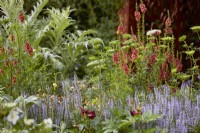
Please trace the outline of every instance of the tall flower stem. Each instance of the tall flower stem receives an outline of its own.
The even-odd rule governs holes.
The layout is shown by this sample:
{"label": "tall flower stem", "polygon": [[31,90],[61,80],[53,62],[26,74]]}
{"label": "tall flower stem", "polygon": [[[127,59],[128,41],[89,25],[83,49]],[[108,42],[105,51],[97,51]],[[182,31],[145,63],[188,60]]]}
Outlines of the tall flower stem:
{"label": "tall flower stem", "polygon": [[137,35],[138,41],[140,44],[141,39],[140,34],[140,22],[137,22]]}
{"label": "tall flower stem", "polygon": [[145,45],[145,14],[143,12],[142,17],[142,41]]}

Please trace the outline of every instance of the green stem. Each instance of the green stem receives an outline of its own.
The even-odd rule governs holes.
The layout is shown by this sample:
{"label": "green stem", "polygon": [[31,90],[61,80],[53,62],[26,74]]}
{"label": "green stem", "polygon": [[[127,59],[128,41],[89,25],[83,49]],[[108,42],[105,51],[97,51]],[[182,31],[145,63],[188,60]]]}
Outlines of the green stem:
{"label": "green stem", "polygon": [[140,22],[137,22],[137,34],[138,42],[139,44],[141,40],[140,35]]}
{"label": "green stem", "polygon": [[142,17],[142,40],[145,45],[145,14],[143,12]]}
{"label": "green stem", "polygon": [[200,36],[198,32],[197,33],[199,39],[200,41]]}

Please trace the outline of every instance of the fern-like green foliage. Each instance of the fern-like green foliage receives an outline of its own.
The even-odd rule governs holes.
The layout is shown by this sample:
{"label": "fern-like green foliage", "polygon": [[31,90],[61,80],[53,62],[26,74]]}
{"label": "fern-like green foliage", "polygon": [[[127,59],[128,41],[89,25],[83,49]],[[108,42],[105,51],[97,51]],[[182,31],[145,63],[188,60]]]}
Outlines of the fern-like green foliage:
{"label": "fern-like green foliage", "polygon": [[[46,21],[45,19],[41,20],[36,19],[41,12],[45,6],[48,2],[50,0],[41,0],[35,4],[37,5],[35,6],[33,6],[33,10],[32,10],[30,15],[28,17],[27,21],[25,23],[25,27],[27,30],[27,33],[33,33],[30,36],[32,37],[32,41],[35,43],[33,43],[35,47],[39,46],[40,43],[45,34],[49,29],[49,25],[48,24],[44,25],[45,21]],[[31,26],[33,28],[36,30],[32,31],[28,30],[28,28],[29,30]]]}
{"label": "fern-like green foliage", "polygon": [[52,67],[52,69],[62,71],[64,68],[65,67],[63,63],[62,62],[62,57],[53,52],[51,49],[47,48],[41,48],[41,50],[39,53],[38,51],[35,57],[37,64],[36,68],[38,66],[42,66],[43,62],[44,63],[48,65],[49,68],[49,65],[51,69]]}
{"label": "fern-like green foliage", "polygon": [[35,4],[37,5],[32,7],[34,8],[32,12],[31,10],[31,14],[29,18],[28,17],[28,22],[34,22],[38,16],[39,14],[47,3],[48,3],[49,0],[41,0]]}
{"label": "fern-like green foliage", "polygon": [[[70,73],[70,71],[75,71],[80,72],[80,67],[83,67],[87,65],[87,63],[89,56],[93,55],[97,49],[95,51],[95,46],[102,45],[103,45],[103,41],[100,38],[94,37],[98,35],[96,35],[96,31],[92,30],[82,31],[79,30],[74,33],[67,34],[65,37],[65,41],[64,42],[60,47],[59,49],[65,65],[67,69],[66,69],[65,73]],[[73,74],[72,72],[71,74]],[[91,54],[88,54],[89,53]]]}
{"label": "fern-like green foliage", "polygon": [[49,33],[49,39],[50,39],[52,43],[52,47],[54,46],[58,47],[61,43],[62,41],[62,37],[65,33],[65,29],[71,25],[72,25],[74,21],[69,17],[70,14],[72,10],[70,10],[70,7],[65,8],[67,9],[58,10],[60,9],[51,8],[53,9],[48,9],[47,12],[49,14],[50,18],[49,22],[49,26],[51,30],[47,33]]}
{"label": "fern-like green foliage", "polygon": [[[16,20],[18,16],[17,14],[23,10],[23,6],[24,2],[23,0],[1,0],[0,2],[0,6],[1,12],[5,15],[2,17],[9,19],[10,21],[14,21]],[[16,8],[13,8],[14,7]]]}

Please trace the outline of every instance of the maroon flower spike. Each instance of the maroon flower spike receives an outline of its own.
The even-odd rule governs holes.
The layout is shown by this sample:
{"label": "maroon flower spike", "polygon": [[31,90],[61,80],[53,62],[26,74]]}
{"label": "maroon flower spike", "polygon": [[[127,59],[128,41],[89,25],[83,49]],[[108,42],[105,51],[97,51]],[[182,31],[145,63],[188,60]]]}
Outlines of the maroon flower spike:
{"label": "maroon flower spike", "polygon": [[16,83],[16,79],[17,81],[16,77],[12,77],[12,82],[13,84]]}
{"label": "maroon flower spike", "polygon": [[170,27],[172,22],[171,20],[172,19],[168,17],[165,22],[165,26],[168,27]]}
{"label": "maroon flower spike", "polygon": [[87,117],[90,119],[94,119],[96,116],[95,111],[87,111]]}
{"label": "maroon flower spike", "polygon": [[6,50],[2,47],[0,47],[0,55],[4,53],[5,51]]}
{"label": "maroon flower spike", "polygon": [[9,50],[9,54],[12,55],[13,53],[13,49],[11,47],[7,50]]}
{"label": "maroon flower spike", "polygon": [[119,35],[120,34],[124,34],[125,32],[124,26],[123,25],[119,25],[116,33]]}
{"label": "maroon flower spike", "polygon": [[113,62],[116,64],[120,63],[119,62],[119,57],[118,53],[115,53],[112,58]]}
{"label": "maroon flower spike", "polygon": [[138,54],[139,54],[138,50],[134,48],[131,49],[132,55],[131,53],[131,58],[133,61],[137,59],[138,58]]}
{"label": "maroon flower spike", "polygon": [[150,55],[149,60],[149,61],[151,65],[155,63],[156,61],[157,55],[158,54],[154,53]]}
{"label": "maroon flower spike", "polygon": [[167,27],[165,30],[165,33],[168,34],[172,34],[173,32],[171,27]]}
{"label": "maroon flower spike", "polygon": [[160,48],[158,45],[156,46],[155,46],[154,50],[156,51],[154,52],[159,52]]}
{"label": "maroon flower spike", "polygon": [[7,60],[6,59],[5,66],[8,67],[10,66],[10,62]]}
{"label": "maroon flower spike", "polygon": [[26,51],[29,55],[32,55],[33,53],[33,49],[29,43],[27,42],[26,42],[24,47]]}
{"label": "maroon flower spike", "polygon": [[177,57],[175,60],[175,66],[178,72],[181,72],[183,67],[182,63],[181,62]]}
{"label": "maroon flower spike", "polygon": [[4,74],[6,72],[4,70],[0,68],[0,74]]}
{"label": "maroon flower spike", "polygon": [[122,68],[125,74],[128,75],[129,75],[130,72],[129,68],[127,64],[122,64]]}
{"label": "maroon flower spike", "polygon": [[132,35],[133,40],[136,41],[137,41],[137,36],[136,35]]}
{"label": "maroon flower spike", "polygon": [[24,22],[25,18],[24,13],[20,13],[18,17],[18,19],[22,24]]}
{"label": "maroon flower spike", "polygon": [[15,59],[13,62],[13,66],[16,67],[18,63]]}
{"label": "maroon flower spike", "polygon": [[160,66],[160,71],[159,78],[161,81],[166,80],[168,80],[170,77],[170,72],[169,72],[167,63],[165,63]]}
{"label": "maroon flower spike", "polygon": [[173,59],[173,57],[170,53],[166,52],[167,60],[168,63],[172,63]]}
{"label": "maroon flower spike", "polygon": [[135,11],[134,13],[136,22],[137,21],[140,21],[141,17],[141,15],[139,11]]}
{"label": "maroon flower spike", "polygon": [[146,8],[145,4],[143,3],[142,3],[138,6],[140,6],[140,9],[142,13],[145,13],[147,9]]}
{"label": "maroon flower spike", "polygon": [[130,55],[126,53],[124,55],[124,62],[128,63],[132,60],[130,60]]}

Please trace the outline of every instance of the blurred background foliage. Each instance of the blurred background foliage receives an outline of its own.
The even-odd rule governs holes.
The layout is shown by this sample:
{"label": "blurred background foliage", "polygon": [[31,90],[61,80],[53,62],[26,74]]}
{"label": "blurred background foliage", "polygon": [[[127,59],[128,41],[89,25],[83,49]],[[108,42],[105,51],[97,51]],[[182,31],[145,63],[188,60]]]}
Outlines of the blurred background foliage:
{"label": "blurred background foliage", "polygon": [[[46,8],[54,7],[57,8],[64,8],[70,6],[71,9],[75,9],[76,10],[71,13],[72,20],[73,19],[76,21],[77,29],[81,30],[92,29],[96,30],[98,32],[98,36],[104,40],[105,44],[106,44],[111,40],[115,38],[117,36],[115,36],[118,24],[118,16],[117,11],[121,8],[123,4],[123,0],[49,0],[49,3],[48,3]],[[33,0],[26,0],[24,7],[28,14],[32,9],[32,4],[34,6],[37,1]],[[40,14],[41,17],[45,16],[43,15],[45,14]]]}
{"label": "blurred background foliage", "polygon": [[[128,24],[128,27],[132,27],[136,31],[136,23],[134,18],[135,4],[140,2],[140,0],[50,0],[46,8],[52,7],[59,8],[63,8],[69,6],[73,9],[76,9],[71,14],[72,19],[76,20],[77,29],[82,30],[93,29],[97,31],[100,38],[107,44],[110,40],[115,40],[117,27],[119,24],[119,16],[125,18]],[[194,46],[198,46],[199,42],[197,38],[189,28],[196,25],[200,25],[200,14],[198,10],[200,7],[200,1],[196,0],[189,0],[191,1],[185,0],[156,0],[152,1],[148,0],[143,0],[147,7],[146,24],[146,30],[157,28],[163,29],[165,21],[167,17],[167,12],[168,10],[172,19],[172,25],[175,38],[176,38],[175,43],[175,50],[180,52],[184,50],[178,39],[182,35],[187,35],[187,41],[189,44],[194,41]],[[32,9],[32,5],[35,5],[36,0],[26,0],[25,6],[25,10],[29,13]],[[194,57],[199,57],[200,53],[196,52]],[[187,62],[185,59],[186,55],[183,55],[183,62]],[[125,10],[125,12],[119,15],[120,10]],[[188,67],[188,63],[184,63],[184,68]],[[41,18],[45,14],[40,14]],[[128,13],[129,18],[125,17]],[[197,63],[200,65],[200,62]]]}

